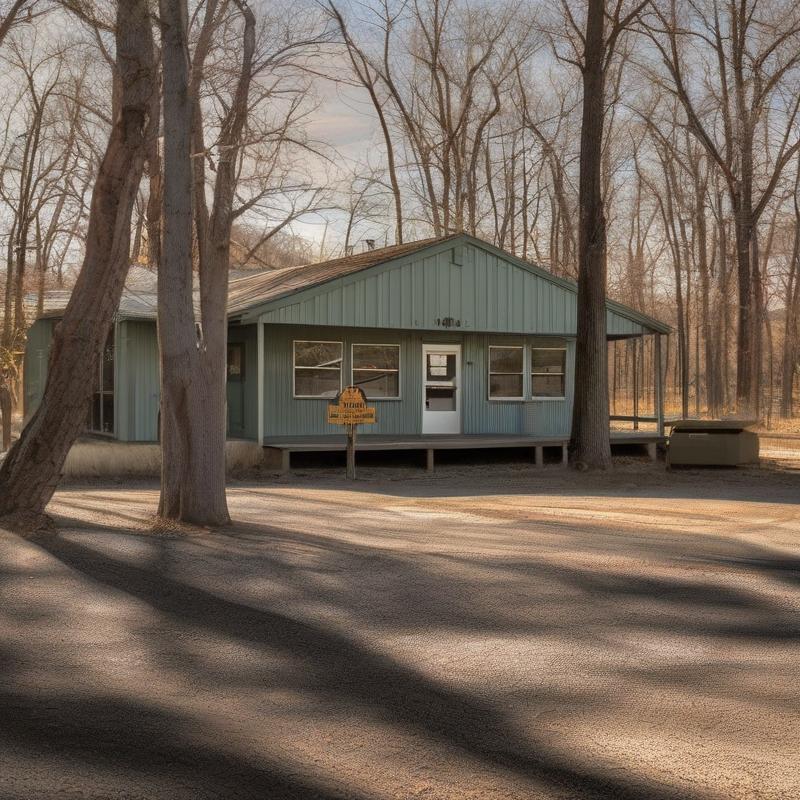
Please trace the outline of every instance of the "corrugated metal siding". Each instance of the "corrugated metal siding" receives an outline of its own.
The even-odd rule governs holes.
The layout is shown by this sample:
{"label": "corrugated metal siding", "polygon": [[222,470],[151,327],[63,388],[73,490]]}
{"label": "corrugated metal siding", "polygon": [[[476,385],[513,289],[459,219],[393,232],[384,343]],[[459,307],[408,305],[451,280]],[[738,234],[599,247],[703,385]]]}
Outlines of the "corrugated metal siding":
{"label": "corrugated metal siding", "polygon": [[[117,333],[116,436],[120,441],[157,441],[160,392],[157,328],[155,323],[147,321],[121,321]],[[230,435],[237,438],[257,439],[257,351],[255,326],[232,327],[229,331],[230,341],[245,341],[245,380],[242,387],[245,393],[245,428],[230,431]]]}
{"label": "corrugated metal siding", "polygon": [[610,310],[607,313],[607,336],[634,336],[647,333],[641,325]]}
{"label": "corrugated metal siding", "polygon": [[[257,329],[255,324],[246,326],[233,326],[229,328],[228,335],[229,343],[243,342],[245,363],[244,378],[240,383],[231,381],[227,383],[228,420],[228,435],[235,438],[242,438],[256,440],[258,436],[258,419],[257,415],[258,405],[258,372]],[[234,403],[243,403],[243,413],[244,425],[240,427],[231,423],[235,417],[232,411]]]}
{"label": "corrugated metal siding", "polygon": [[24,357],[23,374],[23,406],[24,418],[26,422],[33,414],[41,401],[46,383],[48,363],[53,329],[58,320],[50,319],[40,319],[33,323],[28,331]]}
{"label": "corrugated metal siding", "polygon": [[[345,384],[350,380],[351,355],[350,346],[354,343],[401,344],[401,400],[370,400],[377,410],[377,423],[362,430],[376,434],[420,434],[422,426],[422,343],[462,343],[462,416],[464,433],[532,434],[543,436],[568,435],[570,426],[573,391],[574,343],[570,340],[517,336],[444,332],[408,332],[376,329],[356,330],[348,328],[279,326],[267,325],[265,332],[265,437],[301,435],[342,434],[341,429],[325,422],[327,399],[297,399],[293,397],[292,344],[295,339],[343,341],[344,345],[344,363],[342,379]],[[537,343],[548,346],[567,345],[567,396],[565,400],[531,401],[488,401],[488,345],[493,344],[521,344],[532,346]]]}
{"label": "corrugated metal siding", "polygon": [[153,321],[121,321],[117,327],[115,412],[116,416],[116,437],[122,441],[152,442],[158,440],[158,420],[160,391],[159,382],[159,364],[157,330]]}
{"label": "corrugated metal siding", "polygon": [[354,343],[386,344],[399,343],[401,347],[401,400],[372,400],[377,409],[377,424],[369,426],[369,433],[418,433],[421,427],[422,398],[420,380],[414,381],[411,376],[421,376],[421,355],[412,345],[414,335],[410,333],[388,331],[333,329],[321,327],[301,328],[278,326],[265,326],[265,436],[293,435],[342,434],[342,428],[326,423],[327,399],[294,399],[293,394],[293,340],[299,339],[344,341],[343,383],[349,383],[351,360],[350,346]]}
{"label": "corrugated metal siding", "polygon": [[[160,392],[157,330],[155,322],[124,320],[117,324],[115,343],[115,436],[120,441],[154,442],[158,440],[158,421]],[[48,361],[53,329],[58,320],[48,318],[36,321],[29,329],[25,353],[24,374],[24,412],[26,421],[40,404],[46,380]],[[256,326],[231,327],[229,334],[230,341],[245,341],[246,375],[243,387],[245,394],[245,428],[231,431],[230,435],[239,438],[257,439],[257,359]]]}
{"label": "corrugated metal siding", "polygon": [[[491,335],[468,335],[464,337],[463,359],[464,363],[464,434],[528,434],[542,436],[567,435],[570,431],[574,384],[574,340],[528,336],[503,337]],[[488,347],[497,344],[556,347],[563,345],[567,348],[566,382],[566,399],[513,401],[489,401],[488,396]],[[526,374],[524,378],[524,392],[530,394],[530,376]]]}
{"label": "corrugated metal siding", "polygon": [[[262,318],[265,322],[283,324],[343,326],[391,329],[442,330],[442,319],[451,318],[460,322],[459,329],[472,331],[564,335],[574,335],[576,331],[576,292],[472,244],[464,244],[459,255],[463,265],[455,265],[453,246],[429,255],[414,254],[394,263],[339,278],[276,301],[269,306]],[[643,333],[641,325],[608,310],[609,333],[615,335]]]}

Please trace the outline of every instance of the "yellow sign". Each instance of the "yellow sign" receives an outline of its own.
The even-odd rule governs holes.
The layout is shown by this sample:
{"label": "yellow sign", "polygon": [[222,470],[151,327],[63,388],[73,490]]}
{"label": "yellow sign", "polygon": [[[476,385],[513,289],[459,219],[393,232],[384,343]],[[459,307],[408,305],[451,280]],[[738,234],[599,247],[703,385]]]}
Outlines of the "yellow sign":
{"label": "yellow sign", "polygon": [[367,407],[366,397],[362,389],[353,386],[349,386],[341,391],[334,402],[328,405],[328,414],[327,419],[329,424],[345,425],[374,424],[376,420],[376,411],[374,407]]}

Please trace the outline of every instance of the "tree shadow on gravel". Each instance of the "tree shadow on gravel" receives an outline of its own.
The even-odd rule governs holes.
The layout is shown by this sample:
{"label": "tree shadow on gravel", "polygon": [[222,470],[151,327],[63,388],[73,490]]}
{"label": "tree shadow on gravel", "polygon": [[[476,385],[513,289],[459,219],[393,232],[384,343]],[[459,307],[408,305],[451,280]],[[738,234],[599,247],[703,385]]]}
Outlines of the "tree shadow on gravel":
{"label": "tree shadow on gravel", "polygon": [[360,470],[356,481],[347,481],[339,474],[323,470],[315,470],[257,481],[236,481],[229,488],[266,487],[278,491],[287,488],[306,488],[318,490],[343,490],[360,493],[372,493],[403,498],[476,498],[493,495],[530,495],[534,503],[537,495],[572,497],[620,497],[635,502],[637,498],[705,500],[725,500],[795,504],[800,493],[800,470],[787,471],[770,466],[733,468],[729,467],[686,468],[667,470],[663,463],[622,464],[608,472],[581,472],[556,465],[547,465],[541,469],[529,464],[505,465],[446,465],[432,474],[412,470],[394,475],[367,467]]}
{"label": "tree shadow on gravel", "polygon": [[[42,760],[78,762],[108,777],[104,781],[117,789],[96,789],[89,777],[73,796],[84,798],[147,796],[131,790],[127,782],[134,776],[139,783],[164,785],[157,797],[184,798],[194,800],[276,798],[296,800],[368,800],[354,789],[338,790],[318,785],[313,781],[293,775],[264,758],[256,764],[235,756],[222,747],[213,749],[191,734],[198,721],[147,704],[141,700],[76,692],[73,696],[7,689],[0,691],[0,709],[3,719],[0,735],[0,753],[10,744]],[[50,792],[37,786],[34,793],[24,788],[18,800],[72,797],[62,786]],[[13,757],[6,751],[2,759],[10,770]],[[2,791],[3,800],[10,800],[14,796]]]}
{"label": "tree shadow on gravel", "polygon": [[[648,798],[652,800],[692,800],[692,795],[632,775],[631,780],[578,766],[579,759],[572,760],[522,736],[501,711],[488,702],[431,680],[415,669],[323,625],[295,619],[285,613],[239,603],[176,579],[157,565],[153,568],[131,564],[66,538],[58,537],[38,542],[48,553],[92,581],[132,596],[162,614],[175,635],[199,629],[221,637],[236,639],[269,655],[276,654],[289,659],[295,667],[282,677],[283,688],[308,693],[322,702],[350,708],[355,713],[454,747],[492,771],[505,772],[536,785],[555,788],[579,798]],[[341,795],[311,786],[302,786],[274,769],[228,762],[219,754],[195,751],[182,741],[188,721],[169,719],[141,705],[135,707],[97,696],[88,702],[73,698],[48,698],[43,726],[26,712],[37,704],[37,698],[7,691],[1,700],[8,710],[17,708],[3,734],[31,744],[38,742],[65,754],[112,762],[121,770],[173,769],[194,771],[196,781],[216,787],[239,785],[238,793],[220,792],[219,797],[288,798],[333,798]],[[270,676],[260,675],[260,683],[261,687]],[[159,550],[167,546],[164,541],[155,543]],[[357,791],[345,795],[356,800]]]}
{"label": "tree shadow on gravel", "polygon": [[[647,798],[651,800],[693,800],[688,792],[655,784],[631,770],[627,776],[579,766],[580,758],[570,758],[518,730],[503,711],[485,699],[434,681],[416,669],[342,632],[340,628],[297,618],[283,610],[240,603],[186,582],[173,575],[182,557],[167,540],[152,540],[153,556],[145,567],[62,536],[39,542],[44,550],[91,581],[130,595],[158,612],[163,620],[151,634],[178,640],[199,630],[210,636],[236,640],[262,653],[266,661],[277,655],[292,666],[279,673],[255,668],[247,678],[257,688],[277,679],[280,689],[303,693],[329,705],[454,748],[487,768],[582,798]],[[115,763],[122,770],[145,771],[155,765],[169,775],[172,761],[195,772],[194,780],[220,791],[219,797],[332,798],[340,794],[297,782],[274,769],[232,762],[220,753],[201,751],[196,757],[184,739],[188,721],[165,718],[146,706],[130,707],[100,697],[82,705],[72,698],[49,698],[44,741],[91,760],[94,740],[99,740],[97,758]],[[660,619],[654,614],[640,621],[642,626],[746,640],[751,639],[783,641],[798,634],[796,627],[771,619],[773,610],[742,591],[722,591],[720,585],[592,574],[592,570],[508,561],[487,565],[498,571],[498,580],[546,581],[613,604],[615,599],[654,601],[671,613]],[[369,610],[355,595],[364,588],[345,586],[320,595],[319,602],[347,609],[368,624],[390,609],[400,609],[382,620],[403,629],[403,615],[415,617],[407,625],[498,633],[511,631],[532,633],[563,628],[563,620],[498,618],[470,612],[470,606],[457,599],[454,587],[440,586],[436,595],[414,602],[413,597],[392,595],[383,607]],[[407,557],[348,542],[338,545],[335,539],[254,526],[239,526],[241,533],[226,535],[228,539],[261,540],[257,568],[266,576],[295,571],[289,578],[297,583],[313,579],[312,574],[282,562],[264,544],[272,538],[317,547],[326,553],[321,568],[343,568],[361,559],[360,572],[372,567],[403,573],[403,584],[434,593],[439,576],[425,577],[426,567]],[[5,734],[33,744],[43,728],[21,711],[37,699],[8,692],[1,702],[20,706]],[[201,674],[205,667],[189,657],[181,663],[191,680],[219,679]],[[717,611],[741,613],[750,619],[749,625],[716,619]],[[687,609],[695,609],[695,619],[682,621]],[[557,703],[564,699],[554,691],[550,699]],[[227,792],[230,785],[240,786],[238,794]],[[342,796],[358,798],[356,791]]]}

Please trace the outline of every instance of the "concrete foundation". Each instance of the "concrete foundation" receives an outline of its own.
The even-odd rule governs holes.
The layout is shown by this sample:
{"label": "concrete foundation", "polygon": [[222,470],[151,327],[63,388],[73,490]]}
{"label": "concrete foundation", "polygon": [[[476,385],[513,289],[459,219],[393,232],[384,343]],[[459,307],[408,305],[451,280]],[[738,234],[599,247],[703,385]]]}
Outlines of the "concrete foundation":
{"label": "concrete foundation", "polygon": [[[63,473],[66,478],[138,477],[158,477],[161,469],[161,457],[160,446],[156,443],[133,443],[87,438],[78,441],[69,452]],[[226,465],[229,473],[261,466],[263,462],[263,449],[254,442],[245,440],[228,440],[226,444]]]}

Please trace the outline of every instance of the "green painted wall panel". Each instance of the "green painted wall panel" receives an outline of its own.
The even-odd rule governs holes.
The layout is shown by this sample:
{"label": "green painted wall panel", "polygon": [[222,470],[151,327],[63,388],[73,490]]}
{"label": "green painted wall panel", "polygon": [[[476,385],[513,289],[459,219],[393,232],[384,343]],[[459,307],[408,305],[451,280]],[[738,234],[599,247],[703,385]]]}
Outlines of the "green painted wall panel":
{"label": "green painted wall panel", "polygon": [[[229,381],[227,385],[228,420],[228,435],[233,438],[258,439],[258,370],[257,329],[255,324],[245,326],[230,326],[228,332],[228,343],[243,343],[245,360],[244,379],[240,381]],[[244,425],[233,424],[235,419],[243,419]]]}
{"label": "green painted wall panel", "polygon": [[[453,248],[407,258],[328,282],[274,302],[263,310],[265,323],[342,326],[390,329],[441,330],[440,320],[448,316],[461,321],[461,329],[473,331],[561,335],[574,335],[576,331],[576,296],[573,290],[472,244],[465,244],[461,249],[462,266],[453,263]],[[608,310],[609,335],[636,335],[644,332],[642,326],[612,310]]]}
{"label": "green painted wall panel", "polygon": [[125,320],[118,323],[116,345],[116,374],[115,409],[116,437],[122,441],[152,442],[158,440],[158,423],[160,390],[159,381],[159,364],[157,330],[154,322]]}
{"label": "green painted wall panel", "polygon": [[26,423],[41,402],[46,382],[49,356],[53,330],[56,320],[48,319],[42,319],[33,323],[27,333],[23,370],[23,412]]}
{"label": "green painted wall panel", "polygon": [[[462,410],[463,432],[467,434],[494,433],[549,435],[567,435],[570,427],[573,390],[574,341],[565,339],[461,332],[418,332],[371,329],[267,325],[265,331],[265,436],[270,437],[298,435],[342,434],[340,428],[326,424],[326,399],[298,399],[293,397],[292,348],[294,339],[342,341],[344,345],[343,384],[350,383],[351,345],[355,343],[385,344],[398,342],[401,347],[401,400],[370,400],[377,408],[377,423],[362,430],[377,434],[420,434],[422,427],[422,343],[462,343]],[[488,400],[488,348],[490,344],[515,344],[533,346],[537,343],[546,346],[566,345],[567,349],[567,395],[565,400],[493,401]],[[526,374],[526,392],[529,379]]]}
{"label": "green painted wall panel", "polygon": [[607,335],[611,336],[628,335],[639,335],[645,333],[643,327],[637,323],[611,311],[607,311]]}
{"label": "green painted wall panel", "polygon": [[[116,437],[122,441],[152,442],[158,440],[159,401],[160,397],[157,329],[154,321],[128,321],[119,322],[117,334],[116,369]],[[235,438],[257,439],[257,349],[255,325],[247,326],[234,326],[229,329],[229,340],[245,342],[245,380],[233,390],[241,390],[245,426],[229,430],[229,435]],[[229,386],[227,402],[231,403],[231,387]]]}

